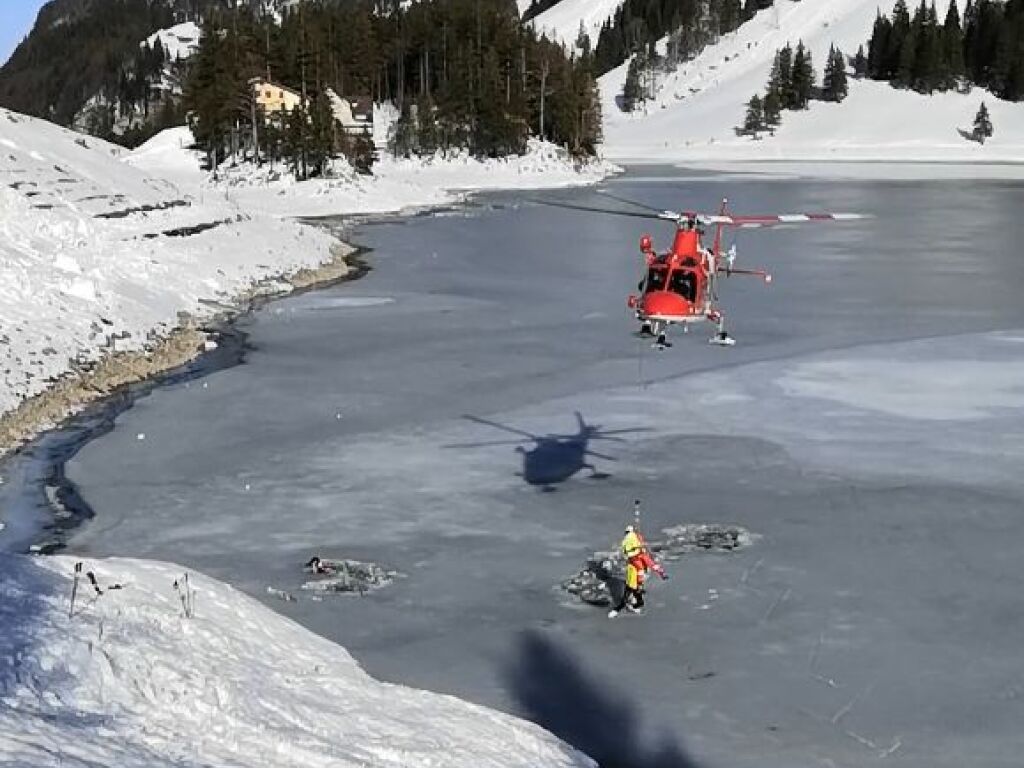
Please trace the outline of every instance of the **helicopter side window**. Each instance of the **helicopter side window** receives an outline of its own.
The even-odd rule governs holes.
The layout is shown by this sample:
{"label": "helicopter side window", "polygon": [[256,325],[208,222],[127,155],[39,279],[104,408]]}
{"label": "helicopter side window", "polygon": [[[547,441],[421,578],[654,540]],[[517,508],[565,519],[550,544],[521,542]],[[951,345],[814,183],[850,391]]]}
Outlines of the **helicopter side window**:
{"label": "helicopter side window", "polygon": [[657,291],[665,290],[666,276],[664,268],[651,268],[648,272],[645,290],[650,291],[652,290]]}
{"label": "helicopter side window", "polygon": [[681,270],[677,270],[673,272],[671,279],[671,290],[692,302],[696,302],[696,287],[692,273]]}

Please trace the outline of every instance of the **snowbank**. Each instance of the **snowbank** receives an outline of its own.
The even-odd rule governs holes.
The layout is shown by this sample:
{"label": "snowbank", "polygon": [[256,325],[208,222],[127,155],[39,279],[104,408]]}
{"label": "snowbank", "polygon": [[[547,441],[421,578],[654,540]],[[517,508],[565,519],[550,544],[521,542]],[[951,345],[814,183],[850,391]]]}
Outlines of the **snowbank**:
{"label": "snowbank", "polygon": [[277,216],[320,216],[393,212],[420,207],[450,204],[461,200],[459,192],[473,190],[564,187],[594,183],[619,170],[609,162],[597,161],[581,164],[573,160],[566,151],[549,143],[532,139],[524,156],[482,160],[460,153],[422,158],[395,158],[384,151],[371,176],[358,175],[343,161],[337,161],[332,178],[297,182],[283,165],[256,167],[248,164],[220,169],[217,181],[199,168],[199,155],[191,149],[191,138],[188,128],[166,130],[125,158],[126,163],[150,173],[166,176],[202,198],[220,196],[247,211],[258,211]]}
{"label": "snowbank", "polygon": [[145,173],[171,181],[183,189],[188,189],[199,182],[203,177],[200,167],[203,157],[203,153],[192,148],[194,144],[192,133],[188,127],[182,126],[161,131],[133,151],[122,157],[125,163]]}
{"label": "snowbank", "polygon": [[306,630],[221,583],[189,574],[196,612],[186,619],[174,584],[184,573],[178,566],[145,561],[117,560],[85,563],[106,591],[99,598],[82,578],[74,619],[68,618],[73,558],[0,558],[0,657],[8,661],[0,670],[0,764],[151,767],[184,765],[385,767],[548,768],[593,766],[592,762],[535,725],[451,697],[380,683],[369,677],[344,649]]}
{"label": "snowbank", "polygon": [[[657,97],[640,113],[624,114],[616,103],[625,80],[626,64],[600,78],[606,153],[611,159],[656,162],[780,160],[815,161],[1024,162],[1024,105],[999,101],[986,92],[935,94],[931,96],[893,89],[886,83],[850,78],[850,95],[841,105],[814,101],[806,112],[784,112],[778,134],[757,140],[736,136],[733,129],[742,122],[746,101],[754,94],[763,92],[776,49],[802,40],[811,49],[819,82],[829,46],[834,43],[850,57],[869,37],[877,9],[890,13],[896,0],[780,0],[676,71],[659,77]],[[989,106],[996,135],[983,146],[963,138],[957,129],[969,130],[981,100]],[[947,2],[939,2],[938,13],[943,18]]]}
{"label": "snowbank", "polygon": [[154,334],[165,334],[178,324],[180,311],[199,316],[210,314],[202,300],[227,300],[262,279],[326,262],[336,241],[317,229],[241,211],[221,197],[194,198],[163,178],[141,172],[120,161],[121,150],[100,140],[76,134],[46,122],[0,109],[0,353],[0,415],[13,409],[23,398],[44,391],[54,379],[111,351],[143,350]]}

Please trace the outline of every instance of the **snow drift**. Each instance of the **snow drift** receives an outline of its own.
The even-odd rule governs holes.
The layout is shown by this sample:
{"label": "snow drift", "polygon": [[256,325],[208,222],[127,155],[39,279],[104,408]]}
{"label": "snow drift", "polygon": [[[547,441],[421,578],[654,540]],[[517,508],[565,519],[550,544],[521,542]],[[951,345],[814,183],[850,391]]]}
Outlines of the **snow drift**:
{"label": "snow drift", "polygon": [[178,566],[145,561],[113,560],[87,563],[105,592],[100,597],[83,582],[74,617],[69,619],[73,558],[0,558],[0,705],[0,763],[8,765],[118,766],[122,768],[194,765],[341,767],[583,768],[594,763],[539,727],[451,697],[380,683],[369,677],[344,649],[281,617],[228,586],[203,577],[189,578],[195,594],[193,618],[185,618],[174,582],[184,575]]}

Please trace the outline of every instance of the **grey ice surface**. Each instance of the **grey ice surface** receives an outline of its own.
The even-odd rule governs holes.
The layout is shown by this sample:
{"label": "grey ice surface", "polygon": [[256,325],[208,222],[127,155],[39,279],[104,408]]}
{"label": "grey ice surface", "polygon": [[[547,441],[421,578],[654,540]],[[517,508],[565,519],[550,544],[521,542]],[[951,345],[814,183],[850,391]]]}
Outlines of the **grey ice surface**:
{"label": "grey ice surface", "polygon": [[[347,648],[378,678],[455,694],[531,718],[612,766],[1019,766],[1024,749],[1024,416],[1024,195],[1024,184],[1002,182],[818,182],[719,177],[645,168],[642,181],[626,176],[605,185],[617,194],[663,208],[712,207],[726,195],[737,212],[829,210],[872,212],[872,222],[739,233],[742,264],[771,268],[773,285],[732,277],[722,287],[736,348],[710,348],[703,328],[660,354],[635,337],[624,299],[640,273],[636,241],[647,228],[664,245],[671,233],[660,224],[546,208],[514,196],[486,197],[469,210],[362,228],[355,238],[374,249],[364,280],[273,304],[242,323],[253,345],[244,365],[146,396],[76,457],[67,470],[97,514],[71,541],[83,556],[121,555],[172,560],[225,579]],[[753,546],[731,555],[694,554],[673,565],[671,580],[653,584],[647,616],[610,619],[556,591],[594,549],[615,546],[634,497],[643,498],[648,531],[685,522],[736,522],[760,536]],[[300,591],[302,564],[314,554],[376,562],[409,576],[370,596],[311,601]],[[617,207],[586,190],[529,196]],[[575,411],[595,433],[582,468]],[[294,604],[267,597],[268,585],[300,595]]]}

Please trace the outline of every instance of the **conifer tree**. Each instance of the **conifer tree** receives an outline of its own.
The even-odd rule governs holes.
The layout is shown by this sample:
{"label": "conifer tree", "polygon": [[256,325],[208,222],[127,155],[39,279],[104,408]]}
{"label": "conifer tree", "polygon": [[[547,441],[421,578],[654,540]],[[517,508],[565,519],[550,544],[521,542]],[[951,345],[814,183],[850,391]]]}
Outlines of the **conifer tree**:
{"label": "conifer tree", "polygon": [[373,165],[375,149],[371,137],[367,135],[360,135],[351,140],[351,147],[347,156],[354,169],[361,174],[369,174]]}
{"label": "conifer tree", "polygon": [[1024,53],[1024,28],[1013,19],[1013,11],[1019,6],[1012,3],[1008,3],[1001,8],[1001,17],[995,24],[995,32],[996,44],[987,85],[995,93],[1003,98],[1012,99],[1016,98],[1013,80],[1015,67],[1018,60]]}
{"label": "conifer tree", "polygon": [[887,43],[884,71],[887,73],[883,79],[899,79],[900,67],[907,66],[907,78],[909,79],[909,70],[912,65],[914,52],[912,44],[910,53],[904,51],[911,28],[910,15],[904,0],[897,0],[892,14],[891,31]]}
{"label": "conifer tree", "polygon": [[963,30],[963,53],[965,65],[965,70],[973,79],[974,69],[974,62],[973,57],[977,30],[978,10],[973,0],[966,0],[962,26]]}
{"label": "conifer tree", "polygon": [[309,179],[310,141],[307,113],[303,106],[296,106],[288,116],[283,137],[283,150],[285,159],[289,162],[292,174],[299,180]]}
{"label": "conifer tree", "polygon": [[789,103],[789,109],[803,109],[807,108],[815,82],[815,76],[810,51],[806,49],[800,40],[793,58],[792,75]]}
{"label": "conifer tree", "polygon": [[892,72],[889,67],[889,53],[893,31],[891,21],[878,10],[872,33],[869,40],[868,51],[867,74],[870,79],[886,80],[892,78]]}
{"label": "conifer tree", "polygon": [[335,144],[334,131],[334,120],[329,100],[325,92],[321,90],[313,100],[309,112],[309,123],[306,127],[308,134],[308,155],[309,173],[313,176],[323,176],[326,172],[329,164],[334,155]]}
{"label": "conifer tree", "polygon": [[934,1],[930,6],[926,5],[925,0],[921,1],[915,12],[911,25],[911,35],[914,41],[912,58],[909,65],[909,77],[903,82],[919,92],[931,94],[946,79],[942,49],[942,43]]}
{"label": "conifer tree", "polygon": [[755,93],[747,103],[747,109],[741,133],[747,135],[751,135],[756,138],[759,132],[765,128],[762,98]]}
{"label": "conifer tree", "polygon": [[868,71],[868,60],[864,50],[863,45],[859,45],[856,55],[855,54],[853,65],[855,77],[859,79],[865,77]]}
{"label": "conifer tree", "polygon": [[993,128],[986,105],[982,102],[974,120],[972,137],[983,145],[985,140],[993,135]]}
{"label": "conifer tree", "polygon": [[947,88],[956,87],[965,74],[965,67],[963,50],[964,46],[963,33],[961,27],[959,12],[956,0],[950,0],[942,30],[942,44],[945,67],[945,81],[942,87]]}
{"label": "conifer tree", "polygon": [[892,81],[896,85],[900,87],[909,87],[914,79],[918,37],[917,30],[911,26],[898,47],[899,53],[898,63]]}
{"label": "conifer tree", "polygon": [[721,4],[718,13],[719,20],[718,29],[719,34],[724,35],[735,30],[743,20],[743,12],[741,0],[721,0]]}
{"label": "conifer tree", "polygon": [[781,106],[780,97],[778,92],[769,88],[766,93],[762,101],[762,110],[764,126],[774,134],[774,129],[780,125],[781,121]]}
{"label": "conifer tree", "polygon": [[823,79],[823,96],[826,101],[840,102],[847,96],[848,88],[845,57],[833,44],[830,49]]}
{"label": "conifer tree", "polygon": [[644,54],[638,52],[631,60],[628,66],[623,91],[623,107],[625,111],[630,112],[634,110],[640,102],[644,100],[644,88],[642,80],[643,70],[645,69]]}
{"label": "conifer tree", "polygon": [[582,57],[590,57],[592,46],[590,37],[586,30],[583,21],[581,20],[575,44],[576,49],[579,50]]}
{"label": "conifer tree", "polygon": [[788,44],[783,48],[778,50],[775,57],[771,71],[767,91],[776,95],[780,109],[789,109],[793,107],[792,99],[793,85],[793,61],[791,48]]}

